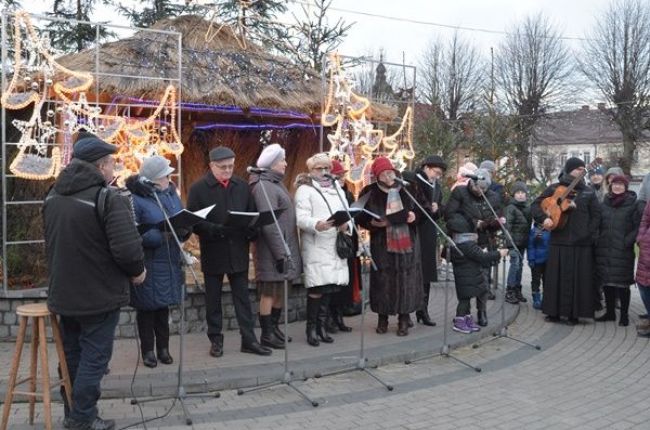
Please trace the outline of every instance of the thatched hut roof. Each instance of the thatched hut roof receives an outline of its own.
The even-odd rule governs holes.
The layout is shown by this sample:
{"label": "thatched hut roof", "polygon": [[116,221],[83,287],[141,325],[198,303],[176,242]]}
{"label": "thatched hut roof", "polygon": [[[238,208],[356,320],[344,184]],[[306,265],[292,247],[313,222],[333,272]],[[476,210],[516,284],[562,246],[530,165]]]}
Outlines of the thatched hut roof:
{"label": "thatched hut roof", "polygon": [[[291,63],[285,58],[268,54],[263,48],[247,42],[244,50],[237,35],[226,25],[215,36],[206,38],[209,28],[213,33],[220,27],[215,25],[210,29],[210,23],[201,16],[186,15],[175,18],[163,19],[154,25],[152,29],[176,31],[182,33],[182,102],[237,106],[244,109],[255,107],[291,110],[309,114],[319,114],[322,95],[320,74],[314,70],[302,68]],[[155,99],[160,97],[169,81],[163,79],[178,79],[178,38],[169,34],[142,31],[138,31],[133,36],[100,45],[98,58],[100,91],[108,94]],[[96,51],[92,48],[76,54],[68,55],[58,59],[59,63],[72,70],[94,72],[96,68]],[[373,118],[386,120],[394,118],[396,112],[390,107],[378,105],[371,108]],[[123,75],[139,77],[149,76],[157,79],[110,76]]]}

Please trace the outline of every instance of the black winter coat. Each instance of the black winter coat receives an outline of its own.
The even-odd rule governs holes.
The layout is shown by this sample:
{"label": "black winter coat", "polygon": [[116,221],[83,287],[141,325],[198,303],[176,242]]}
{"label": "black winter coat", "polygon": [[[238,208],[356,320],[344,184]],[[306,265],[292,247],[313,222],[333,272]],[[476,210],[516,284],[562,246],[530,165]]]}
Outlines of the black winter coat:
{"label": "black winter coat", "polygon": [[[513,199],[512,199],[505,209],[504,213],[506,220],[506,226],[515,244],[519,249],[523,249],[527,248],[529,235],[532,223],[532,217],[530,207],[528,202],[519,202]],[[512,249],[512,245],[508,243],[508,247]]]}
{"label": "black winter coat", "polygon": [[[420,214],[418,222],[418,232],[422,261],[422,266],[423,282],[427,285],[431,282],[437,282],[437,262],[438,242],[437,240],[438,232],[436,228],[426,216]],[[403,178],[412,183],[415,191],[414,195],[420,204],[434,221],[438,222],[443,211],[442,201],[443,197],[441,185],[441,181],[437,181],[433,189],[429,185],[418,178],[417,174],[426,179],[426,174],[420,169],[414,172],[403,172]],[[431,211],[431,204],[435,202],[438,206],[438,210],[435,213]],[[420,209],[415,208],[416,212]]]}
{"label": "black winter coat", "polygon": [[635,261],[634,246],[645,202],[638,203],[634,192],[628,191],[624,202],[619,207],[614,207],[610,198],[606,195],[601,205],[601,219],[597,244],[595,250],[596,270],[598,286],[608,285],[623,286],[628,286],[634,283],[634,265]]}
{"label": "black winter coat", "polygon": [[[597,239],[601,215],[600,205],[594,190],[581,181],[575,188],[576,194],[573,200],[576,204],[576,208],[567,213],[568,218],[564,227],[560,229],[556,229],[552,231],[550,244],[561,246],[590,246],[595,244]],[[531,212],[536,223],[542,224],[547,217],[541,207],[541,202],[547,197],[551,196],[559,185],[569,186],[573,178],[568,175],[562,175],[559,182],[551,185],[534,201],[531,207]]]}
{"label": "black winter coat", "polygon": [[[480,229],[476,230],[479,235],[478,241],[478,245],[482,247],[488,246],[491,237],[500,229],[500,225],[483,197],[477,196],[471,192],[468,186],[457,186],[452,192],[448,201],[444,209],[444,214],[448,231],[452,234],[455,232],[466,232],[465,224],[470,223],[475,229],[479,220],[485,221],[485,225]],[[495,211],[499,215],[502,209],[499,195],[489,189],[485,195]]]}
{"label": "black winter coat", "polygon": [[211,172],[207,172],[203,177],[192,184],[188,194],[187,210],[194,211],[216,204],[215,209],[210,212],[205,222],[197,224],[194,228],[194,232],[199,236],[201,253],[201,268],[203,273],[209,275],[217,275],[229,273],[247,272],[249,267],[249,245],[256,235],[255,230],[248,228],[241,228],[225,226],[228,211],[255,211],[255,205],[247,183],[240,178],[233,176],[229,181],[227,188],[217,181]]}
{"label": "black winter coat", "polygon": [[488,286],[484,274],[484,268],[499,261],[501,254],[497,251],[485,251],[474,241],[467,241],[456,244],[464,255],[462,256],[453,248],[451,248],[454,277],[457,296],[458,300],[476,297],[488,290]]}
{"label": "black winter coat", "polygon": [[107,196],[103,219],[99,217],[95,207],[99,190],[105,186],[105,179],[94,165],[74,158],[69,165],[61,172],[45,200],[43,211],[45,230],[45,243],[49,273],[48,286],[48,308],[55,313],[68,316],[93,315],[115,310],[128,304],[130,279],[141,274],[144,269],[143,254],[140,235],[136,228],[129,195],[111,189]]}

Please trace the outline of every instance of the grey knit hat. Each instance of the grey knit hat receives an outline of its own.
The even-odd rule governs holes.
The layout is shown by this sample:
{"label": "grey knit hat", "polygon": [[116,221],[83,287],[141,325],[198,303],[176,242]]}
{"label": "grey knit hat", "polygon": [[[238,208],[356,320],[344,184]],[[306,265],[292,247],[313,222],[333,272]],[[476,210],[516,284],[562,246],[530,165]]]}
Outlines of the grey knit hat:
{"label": "grey knit hat", "polygon": [[529,192],[527,186],[524,181],[518,181],[514,182],[511,188],[511,192],[513,196],[516,192],[522,191],[521,192],[528,194]]}
{"label": "grey knit hat", "polygon": [[153,181],[158,179],[163,178],[171,174],[175,169],[170,166],[170,161],[164,157],[156,155],[156,156],[149,157],[144,159],[140,168],[139,172],[140,176],[142,176],[148,179]]}
{"label": "grey knit hat", "polygon": [[476,183],[480,189],[481,188],[484,192],[488,190],[491,184],[491,175],[489,171],[487,169],[483,168],[479,168],[478,170],[477,168],[475,175],[476,175],[478,179]]}

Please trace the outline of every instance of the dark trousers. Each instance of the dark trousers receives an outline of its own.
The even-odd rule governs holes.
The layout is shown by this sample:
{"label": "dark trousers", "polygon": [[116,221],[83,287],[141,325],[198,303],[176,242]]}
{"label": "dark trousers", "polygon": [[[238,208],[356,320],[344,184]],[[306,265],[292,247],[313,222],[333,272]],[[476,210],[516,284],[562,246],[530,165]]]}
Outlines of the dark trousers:
{"label": "dark trousers", "polygon": [[615,310],[615,304],[617,296],[620,300],[620,311],[621,315],[628,315],[629,308],[631,299],[631,292],[629,287],[618,287],[606,285],[603,287],[606,303],[606,309],[608,314],[614,314]]}
{"label": "dark trousers", "polygon": [[[248,272],[227,273],[231,289],[232,298],[243,344],[257,341],[253,330],[254,323],[249,296],[248,285]],[[222,295],[223,279],[224,275],[208,275],[204,274],[205,282],[206,308],[206,320],[208,328],[207,334],[211,341],[221,336],[223,327]]]}
{"label": "dark trousers", "polygon": [[73,404],[69,414],[72,419],[85,422],[93,421],[97,416],[97,402],[101,394],[100,384],[112,355],[115,330],[119,320],[119,309],[97,315],[77,316],[60,316],[64,350],[72,386],[72,398]]}
{"label": "dark trousers", "polygon": [[[471,314],[471,297],[466,299],[459,299],[457,307],[456,316],[463,316]],[[487,306],[487,301],[488,291],[486,291],[476,296],[476,306],[478,311],[485,311]]]}
{"label": "dark trousers", "polygon": [[536,265],[531,267],[531,273],[532,277],[531,284],[531,290],[534,294],[540,292],[540,287],[542,284],[544,278],[544,274],[546,266],[545,262],[544,264]]}
{"label": "dark trousers", "polygon": [[169,315],[169,310],[167,306],[163,308],[154,310],[136,310],[136,317],[142,353],[154,350],[154,339],[157,351],[169,348],[169,325],[168,321]]}

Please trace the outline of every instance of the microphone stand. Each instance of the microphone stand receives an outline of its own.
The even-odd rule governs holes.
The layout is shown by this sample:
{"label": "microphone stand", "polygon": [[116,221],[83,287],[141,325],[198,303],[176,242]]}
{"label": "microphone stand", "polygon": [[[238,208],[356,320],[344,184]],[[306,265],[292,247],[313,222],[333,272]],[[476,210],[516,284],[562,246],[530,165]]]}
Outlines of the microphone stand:
{"label": "microphone stand", "polygon": [[302,391],[294,385],[292,377],[293,372],[289,370],[288,359],[288,352],[289,348],[288,341],[288,296],[289,270],[292,264],[292,257],[290,249],[287,243],[264,185],[264,182],[261,177],[258,183],[262,190],[263,195],[271,213],[275,227],[276,228],[284,249],[284,267],[285,265],[284,276],[284,330],[285,334],[284,339],[284,371],[282,379],[248,389],[238,389],[237,394],[239,395],[264,389],[283,384],[293,389],[314,407],[319,406],[319,403],[309,397]]}
{"label": "microphone stand", "polygon": [[[360,338],[360,344],[358,360],[355,366],[351,368],[342,369],[332,372],[324,374],[315,374],[316,378],[341,374],[356,370],[361,371],[368,375],[385,387],[389,392],[395,388],[391,385],[386,383],[373,373],[366,367],[368,360],[365,354],[365,332],[364,327],[368,289],[362,287],[362,308],[359,326]],[[378,270],[370,251],[365,242],[361,241],[361,236],[356,223],[349,210],[348,205],[344,198],[344,192],[339,186],[337,180],[332,177],[328,177],[332,182],[336,190],[337,195],[350,221],[351,225],[361,244],[362,256],[370,261],[373,270]]]}
{"label": "microphone stand", "polygon": [[[215,392],[213,396],[206,393],[194,393],[188,395],[183,384],[183,361],[185,322],[185,291],[183,290],[180,304],[179,349],[179,361],[177,373],[177,390],[175,395],[171,396],[166,396],[154,397],[143,400],[134,398],[130,401],[132,405],[161,400],[170,399],[174,399],[178,401],[181,406],[185,419],[185,423],[189,426],[193,424],[192,418],[185,404],[185,399],[189,397],[210,397],[219,398],[221,393]],[[178,248],[180,253],[183,266],[189,268],[194,278],[197,288],[199,284],[197,277],[192,265],[191,257],[186,254],[174,228],[158,196],[155,188],[153,188],[152,193],[164,217],[165,221]]]}
{"label": "microphone stand", "polygon": [[[445,298],[443,332],[443,345],[440,352],[421,356],[415,359],[405,360],[405,364],[410,364],[430,358],[440,356],[452,359],[459,363],[472,369],[477,372],[481,372],[481,368],[470,364],[452,355],[451,355],[448,337],[449,327],[448,329],[449,320],[448,316],[449,298],[449,267],[451,263],[451,246],[461,256],[465,256],[453,241],[439,226],[411,193],[407,190],[406,181],[402,181],[403,189],[407,195],[427,218],[436,228],[446,242],[446,258],[447,262],[445,272],[445,279],[444,286]],[[421,181],[426,183],[429,187],[434,188],[428,181]]]}
{"label": "microphone stand", "polygon": [[[500,316],[501,318],[501,328],[498,333],[494,333],[494,338],[489,341],[501,338],[505,338],[513,340],[541,351],[541,345],[533,344],[517,338],[512,337],[508,333],[508,327],[505,322],[505,298],[507,285],[506,284],[506,260],[505,256],[502,260],[503,267],[502,268],[502,277],[503,287]],[[501,229],[508,240],[519,257],[522,265],[523,263],[523,257],[519,251],[507,229],[499,222]],[[493,207],[490,203],[482,189],[478,187],[482,197],[490,209],[492,213],[498,221],[498,217]],[[473,348],[478,348],[479,344],[475,344]],[[498,283],[497,279],[494,283]],[[498,276],[498,270],[496,272]]]}

